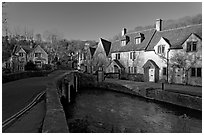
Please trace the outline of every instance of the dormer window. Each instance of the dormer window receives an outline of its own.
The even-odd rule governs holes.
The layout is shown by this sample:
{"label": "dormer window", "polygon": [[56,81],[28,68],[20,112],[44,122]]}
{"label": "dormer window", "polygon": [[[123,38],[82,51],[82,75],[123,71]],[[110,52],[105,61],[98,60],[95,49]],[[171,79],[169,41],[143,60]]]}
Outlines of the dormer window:
{"label": "dormer window", "polygon": [[121,46],[123,46],[127,45],[130,40],[130,37],[128,36],[124,36],[121,40]]}
{"label": "dormer window", "polygon": [[157,53],[160,54],[164,54],[165,52],[165,45],[159,45],[158,48]]}
{"label": "dormer window", "polygon": [[197,50],[197,41],[190,41],[188,42],[187,43],[187,47],[186,52],[193,52]]}
{"label": "dormer window", "polygon": [[126,40],[122,40],[121,43],[122,46],[125,46],[126,44]]}
{"label": "dormer window", "polygon": [[137,33],[135,40],[135,44],[140,44],[144,38],[144,34],[140,33]]}
{"label": "dormer window", "polygon": [[140,44],[141,42],[141,37],[137,37],[136,39],[135,37],[135,44]]}

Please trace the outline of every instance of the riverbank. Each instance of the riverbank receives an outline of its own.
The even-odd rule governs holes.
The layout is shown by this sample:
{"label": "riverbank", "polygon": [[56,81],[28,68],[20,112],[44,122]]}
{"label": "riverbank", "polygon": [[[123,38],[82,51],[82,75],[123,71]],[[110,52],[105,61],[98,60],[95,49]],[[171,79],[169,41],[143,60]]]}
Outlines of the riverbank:
{"label": "riverbank", "polygon": [[[80,79],[79,82],[79,86],[82,87],[90,87],[103,88],[113,90],[115,91],[127,93],[139,96],[149,99],[172,104],[188,108],[193,109],[200,111],[202,111],[202,87],[185,86],[179,85],[176,87],[172,85],[168,84],[164,90],[161,89],[161,85],[155,85],[154,83],[140,82],[128,81],[124,80],[112,79],[106,79],[105,81],[98,83],[97,80],[96,76],[90,75],[91,74],[86,74],[76,73]],[[195,90],[194,92],[192,91]]]}

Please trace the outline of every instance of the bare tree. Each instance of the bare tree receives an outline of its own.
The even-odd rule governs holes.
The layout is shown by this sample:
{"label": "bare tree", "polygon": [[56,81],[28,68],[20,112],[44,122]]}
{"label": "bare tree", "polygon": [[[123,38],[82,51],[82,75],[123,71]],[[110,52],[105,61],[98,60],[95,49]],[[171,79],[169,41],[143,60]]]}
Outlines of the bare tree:
{"label": "bare tree", "polygon": [[188,74],[189,69],[197,63],[197,61],[201,60],[201,57],[197,55],[196,56],[196,52],[189,53],[185,53],[183,50],[182,52],[178,52],[173,55],[170,59],[170,63],[171,67],[181,68],[183,70],[184,74],[185,83],[187,84],[188,82]]}
{"label": "bare tree", "polygon": [[4,33],[7,37],[8,35],[8,30],[9,32],[8,27],[8,17],[6,11],[7,3],[6,2],[2,2],[2,33],[3,31],[2,35]]}
{"label": "bare tree", "polygon": [[39,33],[35,35],[35,40],[40,43],[42,42],[42,38],[41,33],[40,35]]}

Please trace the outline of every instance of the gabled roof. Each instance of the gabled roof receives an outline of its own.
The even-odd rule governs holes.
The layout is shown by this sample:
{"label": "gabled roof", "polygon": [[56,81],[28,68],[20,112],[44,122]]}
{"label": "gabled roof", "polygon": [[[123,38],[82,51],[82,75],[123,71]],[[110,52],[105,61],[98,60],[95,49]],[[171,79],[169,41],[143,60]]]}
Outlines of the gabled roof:
{"label": "gabled roof", "polygon": [[106,56],[108,56],[111,48],[111,42],[108,41],[104,39],[100,38],[102,44],[106,54]]}
{"label": "gabled roof", "polygon": [[113,60],[119,67],[125,69],[125,68],[119,61],[115,59],[116,60]]}
{"label": "gabled roof", "polygon": [[143,66],[143,68],[148,68],[152,66],[159,69],[159,67],[153,60],[149,59]]}
{"label": "gabled roof", "polygon": [[177,28],[168,30],[161,31],[157,31],[155,35],[151,41],[148,47],[147,46],[147,50],[154,50],[154,46],[158,43],[162,36],[170,45],[170,48],[174,49],[178,49],[182,48],[182,45],[192,33],[193,33],[199,37],[200,38],[202,38],[202,24],[198,24],[196,25],[192,25],[184,27]]}
{"label": "gabled roof", "polygon": [[[126,36],[128,36],[130,40],[125,46],[121,46],[121,39],[118,40],[112,43],[111,52],[123,52],[137,50],[145,50],[146,46],[147,47],[151,40],[153,36],[156,31],[155,29],[147,29],[149,30],[145,30],[132,33],[127,33]],[[142,35],[143,35],[143,39],[141,43],[139,44],[135,44],[135,38],[141,35]]]}
{"label": "gabled roof", "polygon": [[96,48],[90,47],[89,47],[92,58],[96,50]]}
{"label": "gabled roof", "polygon": [[[13,50],[13,54],[14,53],[18,52],[21,48],[27,53],[28,53],[34,49],[29,47],[31,46],[27,45],[22,45],[24,46],[20,45],[16,45]],[[35,47],[34,46],[34,48],[35,48]]]}

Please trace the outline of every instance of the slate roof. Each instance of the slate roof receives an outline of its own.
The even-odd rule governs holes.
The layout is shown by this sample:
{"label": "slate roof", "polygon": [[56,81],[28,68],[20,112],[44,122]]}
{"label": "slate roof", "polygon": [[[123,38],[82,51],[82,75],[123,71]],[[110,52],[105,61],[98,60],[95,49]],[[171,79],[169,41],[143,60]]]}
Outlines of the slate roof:
{"label": "slate roof", "polygon": [[147,68],[151,67],[152,64],[154,67],[159,69],[158,65],[152,60],[150,58],[143,66],[143,68]]}
{"label": "slate roof", "polygon": [[125,68],[119,61],[115,59],[114,62],[121,68]]}
{"label": "slate roof", "polygon": [[20,50],[22,47],[28,55],[28,53],[29,53],[37,47],[37,45],[32,48],[31,49],[29,45],[25,45],[21,46],[22,45],[17,45],[14,47],[13,54],[14,54]]}
{"label": "slate roof", "polygon": [[111,48],[111,42],[108,41],[104,39],[100,38],[105,51],[106,55],[107,56],[108,56]]}
{"label": "slate roof", "polygon": [[[149,30],[145,30],[132,33],[128,33],[124,36],[129,36],[130,41],[124,46],[121,46],[121,39],[118,40],[112,43],[111,52],[124,52],[136,50],[143,50],[147,47],[153,36],[156,31],[155,29],[147,29]],[[141,35],[139,34],[143,34],[143,38],[144,38],[142,42],[139,44],[135,44],[135,38],[139,36],[137,35]]]}
{"label": "slate roof", "polygon": [[89,47],[92,58],[96,50],[96,48],[90,47]]}
{"label": "slate roof", "polygon": [[198,24],[196,25],[192,25],[184,27],[177,28],[168,30],[161,31],[157,31],[150,43],[148,47],[147,46],[147,50],[154,50],[154,46],[158,43],[162,36],[170,45],[170,48],[175,49],[181,49],[182,47],[182,45],[191,34],[193,33],[199,37],[200,38],[202,38],[202,24]]}
{"label": "slate roof", "polygon": [[[150,51],[154,50],[154,46],[158,43],[162,36],[166,42],[170,44],[170,48],[173,49],[181,49],[182,47],[182,45],[185,41],[192,33],[196,35],[200,38],[202,39],[202,24],[197,24],[195,25],[189,25],[189,26],[172,29],[161,31],[156,31],[156,29],[155,28],[141,31],[130,33],[128,33],[124,36],[129,36],[130,41],[124,46],[121,46],[121,39],[124,39],[124,37],[123,37],[116,41],[112,43],[111,52],[121,52],[136,51],[145,50]],[[142,34],[144,38],[144,40],[139,44],[135,44],[135,38]]]}

